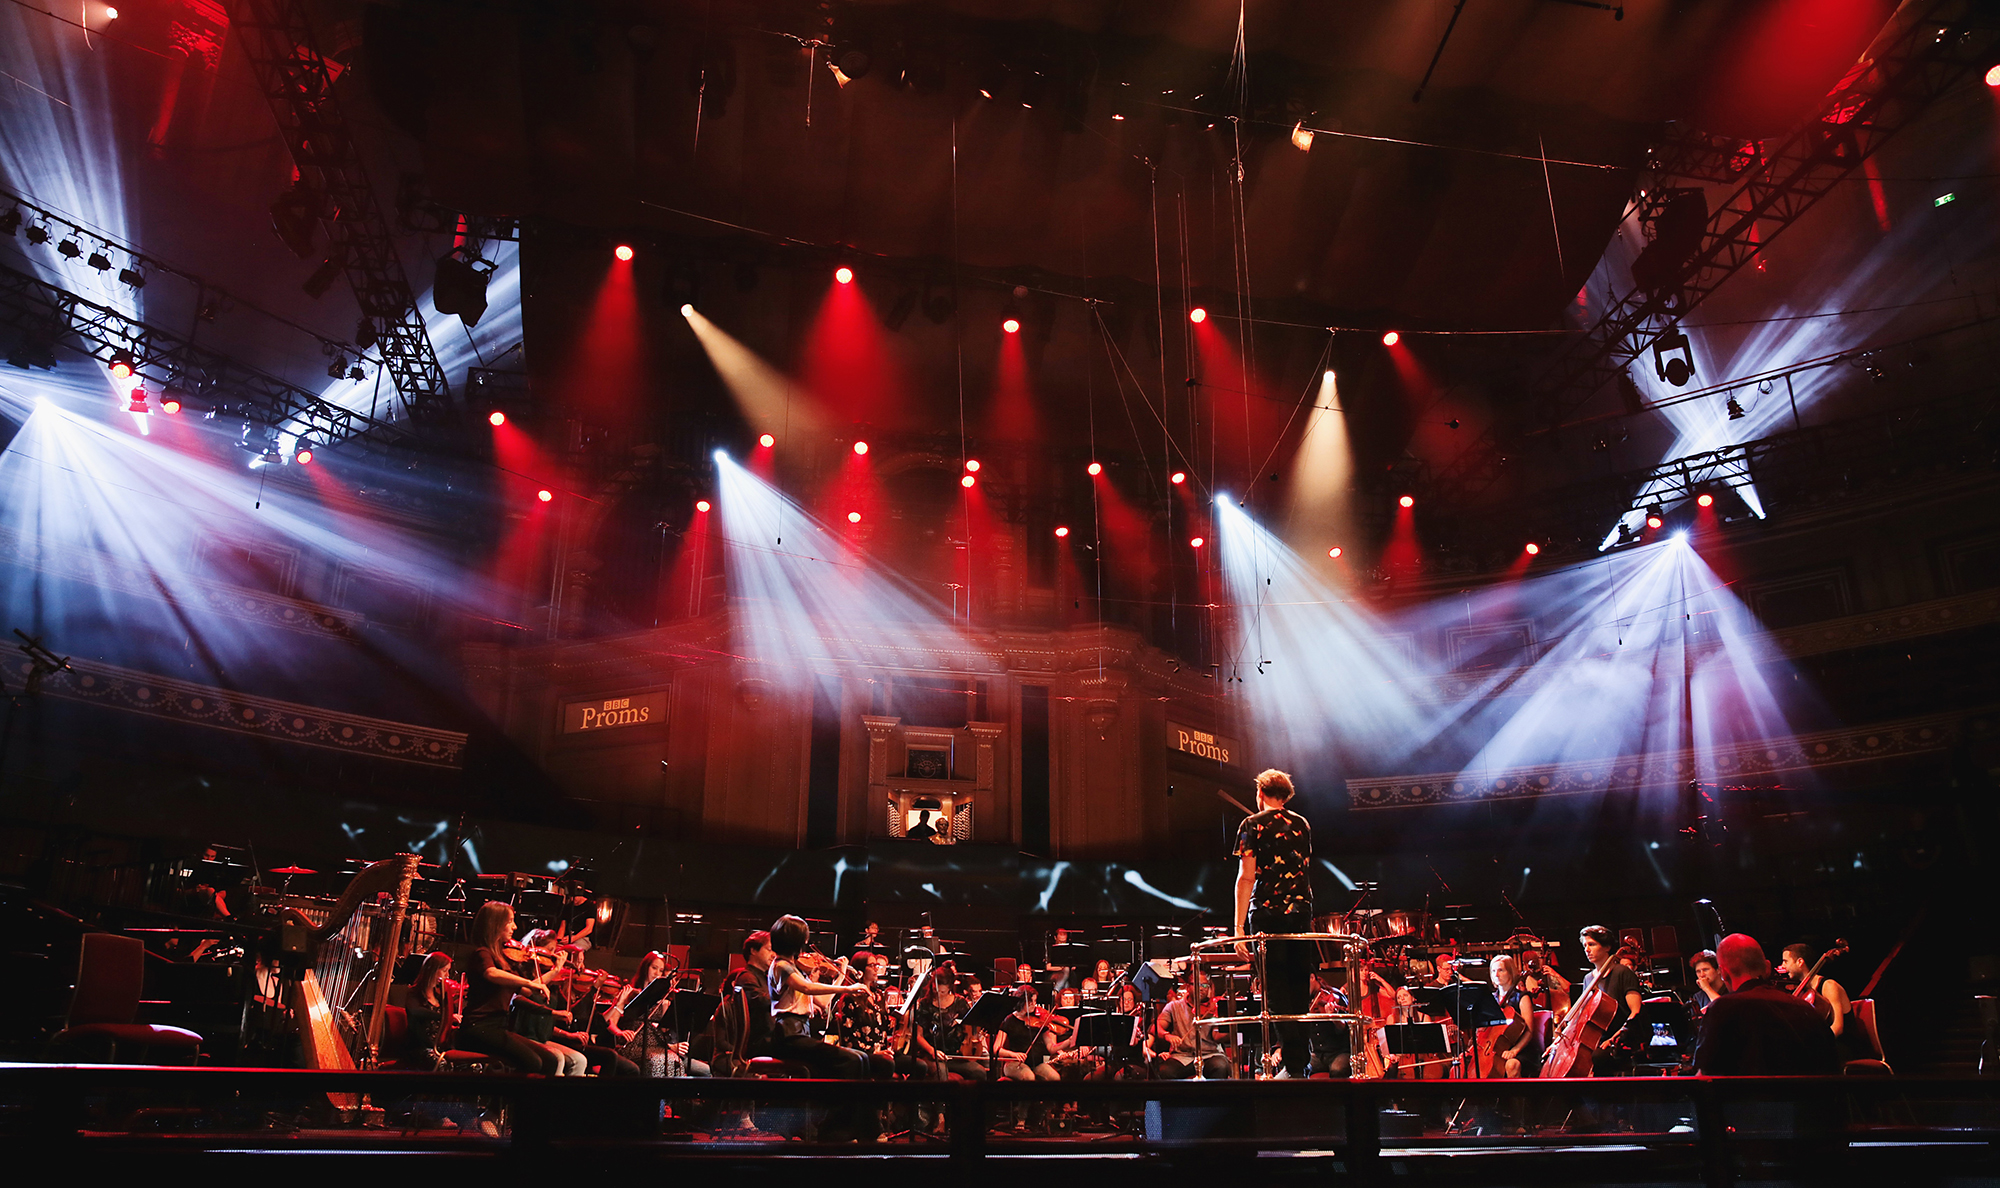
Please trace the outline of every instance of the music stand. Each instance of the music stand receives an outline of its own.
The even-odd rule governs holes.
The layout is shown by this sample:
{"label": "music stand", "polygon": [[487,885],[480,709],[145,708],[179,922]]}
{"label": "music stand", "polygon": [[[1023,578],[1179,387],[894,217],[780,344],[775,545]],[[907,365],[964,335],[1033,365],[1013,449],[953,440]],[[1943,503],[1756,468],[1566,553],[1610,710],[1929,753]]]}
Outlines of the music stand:
{"label": "music stand", "polygon": [[1018,1008],[1018,999],[1011,993],[1001,990],[987,990],[975,1001],[962,1020],[964,1026],[977,1027],[987,1032],[990,1036],[996,1033],[1001,1022]]}
{"label": "music stand", "polygon": [[1386,1025],[1382,1028],[1390,1053],[1394,1055],[1414,1055],[1418,1056],[1449,1053],[1443,1023],[1420,1023],[1420,1024]]}
{"label": "music stand", "polygon": [[1093,1048],[1110,1048],[1123,1052],[1137,1045],[1136,1034],[1139,1022],[1137,1016],[1101,1012],[1082,1015],[1077,1021],[1079,1046]]}
{"label": "music stand", "polygon": [[674,979],[669,974],[655,978],[629,1002],[621,1013],[621,1018],[644,1020],[650,1015],[653,1009],[673,991]]}
{"label": "music stand", "polygon": [[721,995],[697,990],[684,990],[677,993],[669,1010],[668,1019],[669,1029],[678,1036],[686,1037],[712,1020],[721,1002]]}
{"label": "music stand", "polygon": [[1444,1013],[1451,1016],[1462,1034],[1469,1034],[1475,1027],[1508,1021],[1492,993],[1490,984],[1483,982],[1461,981],[1444,986],[1419,986],[1410,988],[1412,997],[1420,1007],[1433,1014]]}

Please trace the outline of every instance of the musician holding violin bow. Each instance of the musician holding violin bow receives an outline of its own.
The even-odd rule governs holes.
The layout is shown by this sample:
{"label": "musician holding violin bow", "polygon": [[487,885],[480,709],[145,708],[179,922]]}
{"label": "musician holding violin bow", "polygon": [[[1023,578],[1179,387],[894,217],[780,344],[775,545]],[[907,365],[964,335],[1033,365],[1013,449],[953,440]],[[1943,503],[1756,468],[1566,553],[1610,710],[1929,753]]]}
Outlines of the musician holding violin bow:
{"label": "musician holding violin bow", "polygon": [[513,941],[515,918],[512,906],[497,900],[482,905],[474,919],[474,934],[479,946],[473,954],[462,1019],[454,1041],[460,1047],[498,1057],[520,1071],[559,1076],[584,1074],[587,1062],[582,1052],[522,1033],[521,1028],[534,1029],[536,1014],[553,1019],[549,987],[542,982],[539,956]]}

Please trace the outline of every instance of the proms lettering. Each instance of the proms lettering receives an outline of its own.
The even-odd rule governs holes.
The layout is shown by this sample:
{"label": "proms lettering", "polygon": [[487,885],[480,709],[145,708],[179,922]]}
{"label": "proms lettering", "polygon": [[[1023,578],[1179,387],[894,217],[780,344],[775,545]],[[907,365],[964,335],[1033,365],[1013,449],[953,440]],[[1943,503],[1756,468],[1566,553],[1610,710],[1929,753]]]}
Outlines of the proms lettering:
{"label": "proms lettering", "polygon": [[563,734],[595,732],[611,729],[662,724],[665,720],[666,691],[564,703]]}
{"label": "proms lettering", "polygon": [[1232,753],[1235,748],[1234,740],[1169,722],[1169,732],[1176,751],[1225,764],[1232,762]]}

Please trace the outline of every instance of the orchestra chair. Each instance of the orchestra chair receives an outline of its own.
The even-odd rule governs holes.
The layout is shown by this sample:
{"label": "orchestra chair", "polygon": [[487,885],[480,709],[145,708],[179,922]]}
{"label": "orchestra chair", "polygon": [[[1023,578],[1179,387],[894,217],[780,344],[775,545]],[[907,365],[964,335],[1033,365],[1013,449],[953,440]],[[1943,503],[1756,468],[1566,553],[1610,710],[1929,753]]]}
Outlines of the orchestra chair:
{"label": "orchestra chair", "polygon": [[732,991],[738,1023],[733,1054],[735,1066],[744,1070],[740,1075],[763,1079],[811,1079],[814,1073],[808,1065],[771,1056],[750,1056],[748,1052],[750,1033],[746,990],[739,986]]}
{"label": "orchestra chair", "polygon": [[[453,1047],[450,1041],[454,1038],[459,1023],[454,1020],[441,1033],[438,1040],[439,1060],[435,1071],[446,1073],[498,1073],[507,1071],[508,1067],[499,1056]],[[407,1029],[407,1015],[403,1018]],[[385,1034],[388,1021],[385,1017]]]}
{"label": "orchestra chair", "polygon": [[1016,972],[1019,962],[1017,958],[998,957],[994,959],[992,989],[1004,990],[1015,984]]}
{"label": "orchestra chair", "polygon": [[1537,1009],[1532,1012],[1531,1024],[1538,1051],[1546,1052],[1552,1039],[1555,1026],[1555,1016],[1553,1011]]}
{"label": "orchestra chair", "polygon": [[1847,1061],[1843,1066],[1843,1073],[1847,1075],[1893,1075],[1893,1069],[1886,1063],[1876,1024],[1876,1005],[1873,999],[1852,999],[1852,1025],[1859,1027],[1866,1041],[1865,1049],[1874,1052],[1874,1057]]}
{"label": "orchestra chair", "polygon": [[1657,974],[1668,971],[1678,982],[1686,980],[1686,969],[1676,927],[1670,924],[1654,925],[1650,930],[1649,960]]}
{"label": "orchestra chair", "polygon": [[203,1036],[181,1027],[135,1022],[142,993],[146,955],[142,940],[109,933],[87,933],[82,936],[77,978],[64,1029],[55,1037],[57,1046],[87,1051],[110,1063],[162,1063],[148,1058],[157,1049],[179,1058],[171,1063],[198,1064]]}

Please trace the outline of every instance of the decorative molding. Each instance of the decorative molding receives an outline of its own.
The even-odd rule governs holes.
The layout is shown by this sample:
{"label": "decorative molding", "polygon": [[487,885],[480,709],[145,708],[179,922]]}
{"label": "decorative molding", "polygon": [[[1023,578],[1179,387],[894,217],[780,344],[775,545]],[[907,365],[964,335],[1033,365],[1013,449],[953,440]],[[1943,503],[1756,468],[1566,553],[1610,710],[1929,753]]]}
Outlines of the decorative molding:
{"label": "decorative molding", "polygon": [[1701,765],[1689,751],[1656,752],[1605,759],[1497,770],[1400,775],[1346,780],[1351,805],[1357,810],[1498,801],[1625,790],[1680,788],[1692,777],[1723,784],[1751,781],[1779,772],[1824,768],[1941,751],[1957,745],[1967,724],[2000,725],[2000,705],[1748,743],[1701,754]]}
{"label": "decorative molding", "polygon": [[[467,734],[320,709],[315,707],[251,695],[88,660],[71,659],[71,669],[47,676],[39,689],[43,695],[108,707],[157,718],[369,757],[451,768],[462,766]],[[24,678],[33,665],[23,659],[13,669]]]}

